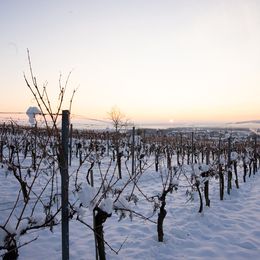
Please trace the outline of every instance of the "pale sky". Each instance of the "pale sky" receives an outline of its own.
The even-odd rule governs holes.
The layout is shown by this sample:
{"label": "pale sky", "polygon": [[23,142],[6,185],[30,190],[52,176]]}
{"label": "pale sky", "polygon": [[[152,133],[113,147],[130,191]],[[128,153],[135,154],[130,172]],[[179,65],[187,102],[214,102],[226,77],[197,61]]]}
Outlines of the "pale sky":
{"label": "pale sky", "polygon": [[0,99],[1,111],[24,111],[35,103],[23,79],[23,71],[29,76],[26,48],[30,50],[34,71],[40,87],[47,81],[49,94],[54,102],[58,91],[59,74],[62,73],[64,80],[69,72],[73,69],[68,88],[68,96],[63,109],[68,108],[70,96],[73,90],[78,87],[74,100],[72,113],[98,119],[107,118],[107,112],[115,105],[133,121],[183,122],[188,121],[240,121],[260,118],[260,1],[244,0],[156,0],[112,0],[94,1],[36,0],[0,0],[0,61],[1,75],[0,80],[1,94]]}

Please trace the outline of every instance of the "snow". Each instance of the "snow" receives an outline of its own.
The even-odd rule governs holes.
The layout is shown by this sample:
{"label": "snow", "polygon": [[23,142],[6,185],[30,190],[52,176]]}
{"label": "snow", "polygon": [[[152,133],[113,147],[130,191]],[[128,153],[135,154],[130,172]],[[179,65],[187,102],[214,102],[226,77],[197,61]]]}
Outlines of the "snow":
{"label": "snow", "polygon": [[225,158],[222,154],[220,157],[220,164],[224,165],[226,160],[225,159]]}
{"label": "snow", "polygon": [[107,198],[103,200],[102,200],[99,206],[99,208],[108,214],[112,214],[113,206],[113,202],[111,198]]}
{"label": "snow", "polygon": [[172,185],[176,187],[179,185],[179,181],[177,179],[173,179],[172,181]]}
{"label": "snow", "polygon": [[[15,234],[15,230],[8,224],[4,227],[6,228],[4,229],[0,227],[0,247],[3,246],[4,246],[5,242],[5,238],[8,233],[13,234]],[[0,225],[2,224],[0,221]]]}
{"label": "snow", "polygon": [[115,207],[121,209],[125,209],[131,211],[131,206],[129,202],[123,197],[120,197],[114,204]]}
{"label": "snow", "polygon": [[[164,221],[164,228],[165,240],[162,244],[157,241],[156,221],[158,212],[153,212],[153,204],[147,202],[145,198],[138,193],[136,188],[133,193],[132,186],[125,190],[124,195],[138,195],[139,199],[136,204],[132,201],[128,201],[127,197],[117,193],[112,197],[101,198],[98,187],[92,187],[86,183],[86,168],[82,173],[80,188],[76,194],[70,194],[71,200],[80,201],[83,205],[75,207],[79,217],[92,227],[93,221],[93,208],[98,205],[103,211],[113,215],[104,223],[104,235],[107,242],[116,250],[125,242],[117,255],[106,246],[106,255],[108,260],[134,260],[181,259],[259,259],[260,251],[260,171],[248,178],[246,183],[242,183],[242,168],[238,166],[240,187],[236,189],[234,184],[230,195],[225,194],[223,202],[219,200],[219,191],[218,180],[211,179],[209,196],[211,201],[211,207],[204,207],[203,212],[198,214],[199,202],[198,193],[193,191],[194,200],[187,202],[186,191],[181,180],[173,179],[172,184],[179,186],[178,191],[168,194],[166,200],[167,215]],[[8,226],[8,230],[18,233],[20,245],[38,237],[37,240],[19,249],[19,260],[34,259],[43,259],[56,260],[61,259],[61,225],[54,226],[52,233],[48,228],[30,231],[25,235],[19,236],[20,232],[29,222],[25,219],[17,231]],[[92,230],[82,224],[74,217],[70,222],[70,259],[95,259],[94,238]],[[0,168],[0,196],[3,202],[0,206],[0,226],[5,221],[15,200],[15,195],[19,186],[12,174],[7,172],[5,167]],[[154,167],[150,167],[139,177],[138,186],[147,197],[157,196],[162,190],[161,175],[154,171]],[[199,176],[201,172],[209,170],[209,166],[202,164],[201,165],[185,166],[183,170],[188,173],[195,173]],[[102,162],[99,170],[97,165],[93,168],[95,183],[100,182],[100,177],[106,170],[107,162]],[[118,190],[126,185],[129,176],[123,167],[123,179],[115,183],[114,187]],[[38,211],[29,221],[39,224],[44,222],[44,214]],[[0,227],[0,246],[3,245],[5,233]],[[72,167],[78,164],[78,159],[73,158]],[[114,209],[120,209],[121,212],[114,213]],[[17,204],[22,207],[22,201]],[[150,217],[153,222],[146,219]],[[143,217],[134,213],[140,213]]]}
{"label": "snow", "polygon": [[0,228],[0,247],[3,246],[4,246],[4,241],[7,233],[6,232],[6,231]]}
{"label": "snow", "polygon": [[26,113],[28,116],[31,115],[41,114],[41,112],[39,108],[37,107],[29,107],[26,112]]}
{"label": "snow", "polygon": [[238,153],[233,151],[232,153],[231,151],[231,155],[230,158],[231,156],[231,161],[236,161],[238,158]]}
{"label": "snow", "polygon": [[202,172],[208,172],[210,170],[210,166],[205,164],[201,164],[199,167],[199,168],[201,171]]}
{"label": "snow", "polygon": [[79,198],[84,207],[86,207],[90,209],[91,210],[93,210],[96,205],[97,201],[98,190],[96,188],[92,187],[91,186],[86,184],[82,184],[82,186],[79,192],[78,193]]}
{"label": "snow", "polygon": [[33,127],[36,123],[35,115],[40,114],[41,114],[41,112],[39,108],[37,107],[29,107],[26,112],[26,113],[29,118],[29,122]]}
{"label": "snow", "polygon": [[37,215],[31,217],[30,219],[30,223],[36,225],[40,225],[44,224],[45,220],[45,215],[41,214],[40,216],[39,212]]}
{"label": "snow", "polygon": [[[197,213],[198,206],[195,200],[192,204],[187,204],[178,197],[178,192],[168,198],[166,208],[168,213],[165,219],[165,242],[161,243],[157,242],[156,231],[156,225],[147,221],[134,217],[132,221],[128,218],[125,218],[119,222],[116,215],[112,215],[105,224],[105,235],[108,241],[114,248],[119,248],[122,242],[126,239],[125,244],[117,256],[107,248],[107,259],[155,259],[207,259],[211,258],[220,259],[258,259],[260,252],[260,203],[259,199],[260,189],[260,173],[241,186],[239,190],[232,190],[231,195],[226,197],[225,201],[220,201],[216,193],[217,188],[212,190],[210,196],[212,208],[206,208],[203,214]],[[60,226],[56,226],[53,233],[48,230],[41,230],[37,233],[38,239],[30,245],[24,247],[20,249],[20,253],[19,260],[32,259],[51,259],[56,260],[61,259],[61,242]],[[70,222],[70,247],[71,259],[94,259],[94,249],[93,235],[91,231],[83,228],[75,219]],[[128,203],[121,198],[116,205],[119,206],[129,208]],[[111,200],[107,199],[103,205],[111,209]],[[30,239],[21,236],[20,240],[24,242]],[[27,237],[35,237],[33,233]],[[89,196],[88,202],[94,196]],[[151,182],[146,184],[148,189]],[[139,211],[143,204],[138,206]],[[147,207],[142,210],[148,210]]]}

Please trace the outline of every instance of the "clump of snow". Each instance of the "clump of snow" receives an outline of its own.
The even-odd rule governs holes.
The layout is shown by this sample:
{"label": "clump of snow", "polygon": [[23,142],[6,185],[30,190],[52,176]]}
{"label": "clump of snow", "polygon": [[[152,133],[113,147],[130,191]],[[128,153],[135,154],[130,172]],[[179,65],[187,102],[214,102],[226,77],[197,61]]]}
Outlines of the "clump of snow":
{"label": "clump of snow", "polygon": [[38,107],[29,107],[26,112],[26,113],[29,118],[29,122],[33,127],[36,123],[35,115],[40,114],[41,114],[41,112]]}
{"label": "clump of snow", "polygon": [[31,217],[30,216],[29,223],[29,224],[34,225],[43,225],[45,222],[46,216],[43,214],[39,215],[41,214],[36,215]]}
{"label": "clump of snow", "polygon": [[226,161],[224,156],[222,154],[220,157],[220,162],[219,163],[223,165],[224,165]]}
{"label": "clump of snow", "polygon": [[97,201],[97,196],[98,190],[96,188],[92,187],[91,186],[86,184],[82,184],[82,186],[78,194],[80,200],[83,205],[83,206],[88,207],[92,211],[95,206]]}
{"label": "clump of snow", "polygon": [[200,167],[199,167],[202,172],[208,172],[210,170],[210,166],[205,164],[201,164]]}
{"label": "clump of snow", "polygon": [[6,231],[1,228],[0,229],[0,247],[3,247],[5,243],[5,238],[7,234]]}
{"label": "clump of snow", "polygon": [[37,107],[29,107],[26,112],[27,115],[29,116],[33,114],[33,115],[40,114],[41,114],[41,112],[39,108]]}
{"label": "clump of snow", "polygon": [[22,220],[16,232],[17,236],[19,237],[21,233],[25,230],[26,230],[26,229],[28,226],[28,219],[24,219],[23,222]]}
{"label": "clump of snow", "polygon": [[77,215],[79,218],[83,218],[85,216],[86,212],[86,210],[82,207],[75,207],[76,213],[77,211]]}
{"label": "clump of snow", "polygon": [[172,185],[176,187],[179,185],[179,180],[177,179],[173,179],[172,181]]}
{"label": "clump of snow", "polygon": [[132,208],[130,204],[124,197],[119,197],[117,201],[114,202],[114,208],[119,216],[119,221],[126,217],[130,217],[131,221],[132,219]]}
{"label": "clump of snow", "polygon": [[115,207],[121,209],[123,209],[131,211],[131,206],[129,202],[123,197],[120,197],[114,204]]}
{"label": "clump of snow", "polygon": [[201,170],[200,171],[200,166],[198,164],[194,164],[191,166],[192,173],[193,174],[191,175],[200,176]]}
{"label": "clump of snow", "polygon": [[9,224],[5,226],[5,228],[7,231],[7,232],[2,228],[0,228],[0,247],[5,245],[5,239],[8,234],[8,232],[11,234],[16,234],[15,230],[14,230]]}
{"label": "clump of snow", "polygon": [[231,152],[231,161],[236,161],[238,158],[238,153],[236,152]]}
{"label": "clump of snow", "polygon": [[113,201],[109,198],[105,198],[107,199],[102,200],[99,206],[100,209],[108,214],[112,214],[113,206]]}

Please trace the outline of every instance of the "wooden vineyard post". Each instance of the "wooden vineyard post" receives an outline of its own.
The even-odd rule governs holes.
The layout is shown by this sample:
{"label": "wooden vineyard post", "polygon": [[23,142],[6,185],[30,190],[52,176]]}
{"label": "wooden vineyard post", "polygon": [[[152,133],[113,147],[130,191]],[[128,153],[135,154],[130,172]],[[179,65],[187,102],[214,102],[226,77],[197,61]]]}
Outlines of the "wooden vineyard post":
{"label": "wooden vineyard post", "polygon": [[194,133],[192,130],[192,137],[191,135],[192,141],[191,149],[192,157],[191,162],[193,165],[194,161]]}
{"label": "wooden vineyard post", "polygon": [[37,149],[37,122],[36,122],[34,127],[33,130],[32,145],[32,149],[31,147],[32,151],[31,151],[32,153],[32,167],[35,172],[36,170],[36,161],[37,155],[36,157]]}
{"label": "wooden vineyard post", "polygon": [[219,174],[219,186],[220,196],[220,200],[223,200],[224,198],[224,177],[222,169],[221,160],[221,138],[219,138],[218,149],[218,158]]}
{"label": "wooden vineyard post", "polygon": [[230,196],[230,191],[232,188],[232,182],[231,184],[232,178],[231,162],[231,135],[228,140],[228,161],[227,166],[228,170],[227,168],[228,173],[227,188],[227,192]]}
{"label": "wooden vineyard post", "polygon": [[133,127],[132,132],[132,139],[131,148],[132,164],[132,170],[131,174],[132,172],[132,177],[136,176],[135,175],[135,127]]}
{"label": "wooden vineyard post", "polygon": [[183,136],[181,132],[180,135],[180,145],[181,149],[180,147],[180,152],[182,160],[181,164],[183,165],[184,163],[184,155],[183,140]]}
{"label": "wooden vineyard post", "polygon": [[109,156],[110,144],[110,138],[109,140],[110,136],[109,138],[109,133],[107,130],[106,134],[107,142],[107,156]]}
{"label": "wooden vineyard post", "polygon": [[3,144],[2,137],[1,135],[0,146],[0,162],[4,161],[3,160]]}
{"label": "wooden vineyard post", "polygon": [[[96,260],[98,260],[99,255],[98,252],[97,239],[97,235],[95,231],[94,233],[95,249]],[[90,183],[91,187],[94,187],[94,180],[93,171],[91,168],[90,173]],[[96,225],[95,218],[95,210],[93,210],[93,229]]]}
{"label": "wooden vineyard post", "polygon": [[69,216],[68,199],[69,176],[68,173],[68,155],[69,133],[69,117],[70,115],[69,110],[63,110],[62,113],[62,142],[60,158],[61,183],[62,206],[62,260],[69,260],[69,219],[68,214]]}
{"label": "wooden vineyard post", "polygon": [[69,166],[71,166],[72,154],[72,140],[73,126],[74,125],[70,124],[70,128],[69,139]]}
{"label": "wooden vineyard post", "polygon": [[1,133],[0,146],[0,162],[4,161],[3,160],[3,148],[4,144],[3,137],[5,126],[5,122],[4,125],[3,124]]}
{"label": "wooden vineyard post", "polygon": [[256,150],[257,146],[257,136],[255,133],[254,140],[254,158],[253,169],[253,173],[254,175],[257,171],[257,148]]}
{"label": "wooden vineyard post", "polygon": [[[209,180],[206,180],[205,182],[204,193],[206,204],[206,206],[210,207],[209,191]],[[209,165],[209,158],[210,152],[209,145],[207,145],[206,156],[206,164]],[[206,174],[206,177],[209,177],[209,170]]]}

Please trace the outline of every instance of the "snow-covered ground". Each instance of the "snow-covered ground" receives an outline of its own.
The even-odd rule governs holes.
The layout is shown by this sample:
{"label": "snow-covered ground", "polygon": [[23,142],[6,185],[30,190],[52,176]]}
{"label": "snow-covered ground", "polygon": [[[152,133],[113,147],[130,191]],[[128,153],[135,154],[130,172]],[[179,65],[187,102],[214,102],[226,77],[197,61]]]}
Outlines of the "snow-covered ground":
{"label": "snow-covered ground", "polygon": [[[234,184],[230,195],[225,194],[224,202],[219,200],[219,193],[218,180],[210,179],[210,192],[211,208],[204,207],[203,213],[198,213],[199,203],[196,191],[194,201],[187,202],[184,189],[180,188],[167,196],[166,206],[167,214],[164,223],[164,237],[165,241],[161,243],[157,241],[157,229],[156,224],[141,218],[134,214],[132,220],[127,216],[119,221],[119,216],[114,213],[104,224],[105,239],[113,249],[118,250],[123,243],[123,246],[117,255],[106,246],[106,253],[107,259],[226,259],[259,259],[260,251],[260,171],[248,178],[246,183],[242,183],[242,176],[239,174],[240,188],[236,189]],[[38,240],[19,248],[19,260],[34,259],[61,259],[61,225],[54,226],[52,233],[48,228],[40,230],[32,230],[26,235],[20,237],[20,245],[34,238]],[[70,222],[70,259],[95,259],[93,232],[74,218]],[[5,220],[12,203],[6,203],[14,200],[14,195],[17,190],[17,181],[9,175],[6,176],[4,167],[0,171],[0,194],[1,198],[0,209],[1,222]],[[151,167],[140,178],[139,183],[143,193],[149,196],[159,194],[162,190],[161,178]],[[153,206],[142,197],[136,204],[131,206],[133,210],[146,216],[153,215]],[[89,210],[85,209],[83,219],[92,226],[92,216]],[[155,213],[151,220],[157,221],[157,213]]]}

